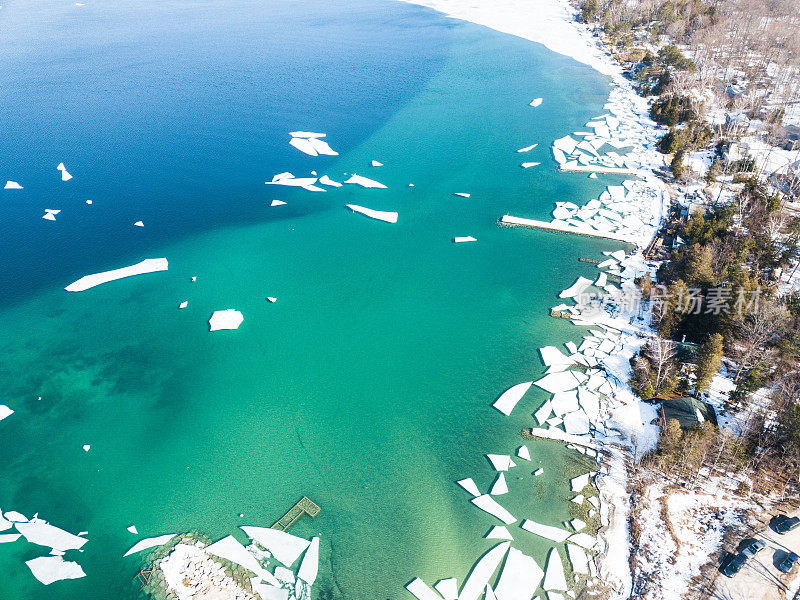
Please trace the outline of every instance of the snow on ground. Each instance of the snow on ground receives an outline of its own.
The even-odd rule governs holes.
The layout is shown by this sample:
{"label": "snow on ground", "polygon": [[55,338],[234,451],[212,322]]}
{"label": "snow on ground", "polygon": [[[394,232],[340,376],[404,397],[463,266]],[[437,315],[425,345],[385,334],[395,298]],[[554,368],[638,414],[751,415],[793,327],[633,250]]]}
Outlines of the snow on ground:
{"label": "snow on ground", "polygon": [[401,0],[410,3],[428,7],[452,17],[485,26],[498,31],[540,43],[552,51],[572,58],[591,67],[604,74],[620,76],[621,69],[592,37],[589,29],[575,21],[575,11],[566,0],[539,0],[535,2],[524,0],[494,0],[490,2],[474,2],[470,0]]}
{"label": "snow on ground", "polygon": [[[691,579],[700,574],[700,568],[710,560],[711,555],[721,548],[725,529],[743,524],[744,514],[755,506],[747,502],[719,495],[688,493],[681,490],[668,490],[662,483],[653,483],[647,488],[641,501],[642,507],[637,516],[639,536],[639,548],[635,558],[637,570],[637,583],[634,592],[644,600],[678,600],[685,597]],[[664,523],[664,518],[669,519],[669,524]]]}

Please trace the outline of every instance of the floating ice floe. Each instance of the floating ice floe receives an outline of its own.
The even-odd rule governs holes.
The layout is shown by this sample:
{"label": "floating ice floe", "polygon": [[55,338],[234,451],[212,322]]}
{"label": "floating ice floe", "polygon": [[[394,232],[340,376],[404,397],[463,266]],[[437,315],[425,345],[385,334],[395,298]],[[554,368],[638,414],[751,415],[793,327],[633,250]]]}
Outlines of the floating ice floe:
{"label": "floating ice floe", "polygon": [[376,160],[372,160],[371,162],[371,166],[374,167],[379,167],[384,166],[383,163],[380,162]]}
{"label": "floating ice floe", "polygon": [[188,307],[188,301],[182,301],[181,303],[180,301],[178,308],[180,309],[184,309]]}
{"label": "floating ice floe", "polygon": [[482,494],[472,478],[468,478],[457,481],[457,484],[467,491],[469,493],[475,497],[476,497]]}
{"label": "floating ice floe", "polygon": [[586,523],[580,519],[576,518],[574,519],[573,519],[569,522],[570,524],[576,532],[578,532],[582,530],[586,527]]}
{"label": "floating ice floe", "polygon": [[80,292],[108,282],[132,276],[168,270],[168,262],[166,258],[158,258],[156,259],[146,259],[134,265],[117,269],[85,276],[74,282],[65,288],[66,291],[73,292]]}
{"label": "floating ice floe", "polygon": [[385,189],[388,187],[383,184],[377,181],[355,174],[354,174],[348,179],[344,183],[350,184],[354,184],[359,185],[365,188],[374,188]]}
{"label": "floating ice floe", "polygon": [[92,205],[93,203],[94,202],[90,199],[88,199],[84,202],[88,205]]}
{"label": "floating ice floe", "polygon": [[597,179],[598,177],[597,173],[593,172],[589,174],[589,178],[592,179]]}
{"label": "floating ice floe", "polygon": [[3,189],[11,190],[11,189],[15,190],[19,190],[24,188],[17,182],[8,180],[5,185]]}
{"label": "floating ice floe", "polygon": [[542,359],[544,365],[548,367],[556,365],[569,365],[574,364],[575,360],[570,357],[563,354],[557,347],[552,346],[548,346],[539,349]]}
{"label": "floating ice floe", "polygon": [[419,578],[415,578],[410,583],[406,585],[406,589],[419,600],[442,600],[442,598],[423,581]]}
{"label": "floating ice floe", "polygon": [[294,132],[290,134],[291,138],[289,144],[304,153],[312,156],[323,155],[338,156],[338,152],[335,152],[328,144],[328,143],[319,138],[325,137],[325,134],[321,134],[308,132]]}
{"label": "floating ice floe", "polygon": [[71,179],[72,175],[67,171],[63,162],[57,166],[57,170],[61,171],[61,175],[62,181],[67,181]]}
{"label": "floating ice floe", "polygon": [[251,579],[251,589],[258,594],[262,600],[289,600],[290,590],[272,585],[263,583],[256,577]]}
{"label": "floating ice floe", "polygon": [[580,276],[575,282],[574,284],[559,294],[559,298],[579,298],[587,288],[592,285],[592,280]]}
{"label": "floating ice floe", "polygon": [[396,212],[380,211],[371,209],[357,205],[351,204],[345,205],[354,212],[360,213],[374,219],[396,224],[398,217],[398,213]]}
{"label": "floating ice floe", "polygon": [[319,537],[313,537],[300,565],[297,576],[300,579],[306,582],[310,587],[314,583],[318,574],[319,558]]}
{"label": "floating ice floe", "polygon": [[576,390],[571,390],[569,391],[556,392],[551,400],[551,404],[553,411],[557,416],[562,417],[567,414],[579,410],[578,394]]}
{"label": "floating ice floe", "polygon": [[48,585],[56,581],[70,579],[75,579],[85,577],[85,574],[80,565],[75,562],[64,561],[61,556],[49,556],[47,557],[40,557],[27,561],[26,564],[30,569],[35,578],[45,585]]}
{"label": "floating ice floe", "polygon": [[590,473],[589,473],[576,477],[570,480],[571,490],[574,492],[579,492],[583,490],[588,484],[590,479]]}
{"label": "floating ice floe", "polygon": [[143,221],[139,220],[141,221],[136,221],[134,224],[134,226],[142,228],[144,225]]}
{"label": "floating ice floe", "polygon": [[219,310],[214,312],[209,320],[209,325],[210,331],[225,330],[237,330],[243,321],[243,317],[242,313],[234,309],[226,309],[224,310]]}
{"label": "floating ice floe", "polygon": [[523,445],[518,448],[516,453],[518,457],[524,460],[529,461],[531,460],[531,456],[528,447]]}
{"label": "floating ice floe", "polygon": [[205,548],[206,552],[230,561],[243,567],[249,570],[261,578],[265,581],[274,585],[279,586],[280,582],[270,573],[263,568],[254,555],[247,551],[247,549],[231,535],[229,535],[214,543]]}
{"label": "floating ice floe", "polygon": [[333,180],[326,175],[319,178],[319,183],[332,187],[342,187],[343,184],[339,182]]}
{"label": "floating ice floe", "polygon": [[129,549],[123,556],[124,557],[151,548],[161,546],[165,544],[175,537],[176,534],[167,534],[165,535],[142,539]]}
{"label": "floating ice floe", "polygon": [[8,511],[3,515],[5,519],[13,523],[24,523],[29,521],[26,516],[16,511]]}
{"label": "floating ice floe", "polygon": [[531,100],[530,106],[535,107],[537,107],[541,105],[543,101],[543,98],[537,98],[532,101]]}
{"label": "floating ice floe", "polygon": [[0,531],[4,531],[12,527],[13,523],[5,518],[2,513],[2,511],[0,511]]}
{"label": "floating ice floe", "polygon": [[283,201],[275,199],[271,201],[270,206],[270,207],[274,207],[288,204],[284,201]]}
{"label": "floating ice floe", "polygon": [[589,575],[589,560],[584,549],[578,546],[568,543],[566,546],[568,558],[572,566],[572,569],[574,573],[585,575]]}
{"label": "floating ice floe", "polygon": [[592,550],[597,544],[597,539],[589,534],[583,533],[576,533],[568,538],[569,542],[576,544],[587,550]]}
{"label": "floating ice floe", "polygon": [[327,137],[325,133],[310,132],[304,131],[296,131],[288,133],[291,137],[302,138],[320,138]]}
{"label": "floating ice floe", "polygon": [[20,538],[22,534],[0,534],[0,544],[5,543],[10,543],[14,542]]}
{"label": "floating ice floe", "polygon": [[0,404],[0,421],[1,421],[8,417],[15,412],[7,406],[5,405]]}
{"label": "floating ice floe", "polygon": [[570,435],[584,435],[590,433],[590,422],[588,417],[584,412],[576,411],[563,416],[563,423],[566,433]]}
{"label": "floating ice floe", "polygon": [[485,494],[474,498],[470,501],[482,510],[501,520],[507,525],[515,523],[518,520],[499,504],[489,495]]}
{"label": "floating ice floe", "polygon": [[266,300],[271,303],[275,303],[277,300],[277,298],[275,297],[266,297]]}
{"label": "floating ice floe", "polygon": [[455,192],[454,195],[466,198],[470,198],[471,197],[471,193]]}
{"label": "floating ice floe", "polygon": [[56,219],[55,215],[59,214],[62,211],[59,209],[45,209],[45,214],[41,217],[46,220],[55,221]]}
{"label": "floating ice floe", "polygon": [[534,382],[522,382],[524,383],[516,384],[507,390],[494,402],[493,407],[503,414],[509,416],[514,408]]}
{"label": "floating ice floe", "polygon": [[127,531],[133,534],[138,535],[138,531],[135,525],[130,525],[132,526],[126,527]]}
{"label": "floating ice floe", "polygon": [[324,192],[325,190],[319,186],[313,185],[317,182],[317,178],[313,177],[309,178],[296,178],[291,172],[286,172],[275,175],[271,181],[264,183],[268,185],[279,185],[293,187],[300,187],[309,191],[318,192]]}
{"label": "floating ice floe", "polygon": [[443,579],[436,583],[434,587],[445,600],[458,600],[458,587],[456,578],[446,578],[448,579]]}
{"label": "floating ice floe", "polygon": [[454,239],[454,243],[458,243],[473,242],[477,241],[477,239],[471,236],[463,236],[461,237],[455,237]]}
{"label": "floating ice floe", "polygon": [[513,540],[513,538],[508,530],[505,526],[493,526],[490,530],[485,536],[486,539],[494,539],[509,540]]}
{"label": "floating ice floe", "polygon": [[521,148],[517,150],[517,153],[525,153],[530,151],[538,146],[538,144],[532,144],[532,145]]}
{"label": "floating ice floe", "polygon": [[89,452],[90,448],[91,450],[91,445],[87,444],[85,445],[82,446],[82,447],[85,452]]}
{"label": "floating ice floe", "polygon": [[543,403],[543,405],[533,414],[539,424],[541,425],[549,418],[552,413],[552,407],[551,402],[548,400]]}
{"label": "floating ice floe", "polygon": [[547,591],[553,590],[564,591],[568,590],[562,560],[557,548],[552,548],[549,553],[547,558],[544,581],[542,584],[542,588]]}
{"label": "floating ice floe", "polygon": [[535,476],[541,476],[544,472],[543,468],[540,468],[533,472],[534,477]]}
{"label": "floating ice floe", "polygon": [[481,557],[474,566],[472,571],[463,585],[459,596],[459,600],[477,600],[484,591],[510,547],[510,542],[503,542],[491,549]]}
{"label": "floating ice floe", "polygon": [[502,495],[508,493],[508,489],[504,473],[500,473],[494,483],[490,489],[489,494],[492,495]]}
{"label": "floating ice floe", "polygon": [[512,547],[511,547],[507,556],[502,570],[494,589],[497,600],[531,600],[544,575],[544,571],[539,566],[533,558]]}
{"label": "floating ice floe", "polygon": [[309,546],[311,542],[306,540],[282,531],[269,528],[248,526],[240,527],[246,534],[260,545],[269,551],[275,558],[285,566],[290,567]]}
{"label": "floating ice floe", "polygon": [[581,382],[575,374],[577,371],[566,371],[551,373],[533,383],[548,392],[553,393],[565,391],[576,388]]}
{"label": "floating ice floe", "polygon": [[522,168],[529,168],[533,167],[538,166],[542,163],[538,162],[523,162],[521,165]]}
{"label": "floating ice floe", "polygon": [[523,529],[541,537],[548,539],[555,542],[564,542],[571,534],[567,531],[561,528],[544,525],[525,519],[521,525]]}
{"label": "floating ice floe", "polygon": [[496,471],[506,471],[511,467],[515,466],[510,456],[509,455],[505,455],[487,454],[486,456]]}

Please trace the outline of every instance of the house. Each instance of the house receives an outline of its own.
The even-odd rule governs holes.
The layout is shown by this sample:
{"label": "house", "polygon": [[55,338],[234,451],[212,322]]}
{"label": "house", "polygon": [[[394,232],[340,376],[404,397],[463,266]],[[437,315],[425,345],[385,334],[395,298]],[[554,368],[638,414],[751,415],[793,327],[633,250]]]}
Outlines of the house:
{"label": "house", "polygon": [[683,398],[668,399],[664,400],[659,410],[659,414],[661,418],[661,426],[664,427],[669,420],[676,419],[680,424],[681,428],[686,429],[699,426],[708,421],[717,426],[716,414],[712,405],[692,397],[681,397]]}

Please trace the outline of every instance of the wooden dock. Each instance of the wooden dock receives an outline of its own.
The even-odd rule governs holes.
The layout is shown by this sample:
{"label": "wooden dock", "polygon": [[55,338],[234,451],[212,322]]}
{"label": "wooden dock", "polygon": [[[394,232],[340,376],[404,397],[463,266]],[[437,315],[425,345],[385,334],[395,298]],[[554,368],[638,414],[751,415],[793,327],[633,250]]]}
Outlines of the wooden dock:
{"label": "wooden dock", "polygon": [[623,241],[613,234],[609,233],[608,234],[593,230],[587,225],[585,229],[555,222],[546,222],[507,215],[504,215],[499,222],[501,225],[510,226],[521,226],[541,229],[558,232],[574,234],[603,239],[618,241]]}
{"label": "wooden dock", "polygon": [[607,167],[596,165],[583,165],[566,163],[560,166],[560,170],[563,172],[601,173],[623,175],[641,176],[643,170],[639,169],[632,169],[620,167]]}
{"label": "wooden dock", "polygon": [[306,514],[313,518],[317,516],[321,512],[321,508],[307,497],[303,496],[288,512],[271,527],[273,529],[285,531],[304,514]]}

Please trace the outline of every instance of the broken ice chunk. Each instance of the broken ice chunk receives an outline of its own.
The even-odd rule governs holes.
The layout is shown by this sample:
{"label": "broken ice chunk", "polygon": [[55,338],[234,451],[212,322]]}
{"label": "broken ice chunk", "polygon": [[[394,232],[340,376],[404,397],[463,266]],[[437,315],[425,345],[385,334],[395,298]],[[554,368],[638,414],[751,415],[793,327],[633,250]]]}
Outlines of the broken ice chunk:
{"label": "broken ice chunk", "polygon": [[210,331],[225,330],[237,330],[243,321],[243,317],[242,313],[234,309],[226,309],[224,310],[219,310],[214,312],[209,320]]}
{"label": "broken ice chunk", "polygon": [[481,509],[504,522],[506,525],[515,523],[517,519],[498,503],[489,495],[485,494],[472,499],[471,502]]}
{"label": "broken ice chunk", "polygon": [[457,484],[475,497],[481,495],[480,491],[472,478],[468,478],[457,481]]}
{"label": "broken ice chunk", "polygon": [[365,188],[376,188],[385,189],[388,187],[383,184],[374,180],[355,174],[354,174],[348,179],[344,183],[350,184],[354,184],[359,185]]}
{"label": "broken ice chunk", "polygon": [[533,382],[522,382],[524,383],[516,384],[507,390],[494,402],[493,407],[503,414],[509,416],[514,408],[531,386]]}
{"label": "broken ice chunk", "polygon": [[163,545],[170,541],[177,534],[167,534],[165,535],[142,539],[133,546],[123,555],[124,557],[147,549]]}
{"label": "broken ice chunk", "polygon": [[396,224],[398,217],[398,212],[381,211],[370,209],[362,206],[351,204],[345,205],[354,212],[357,212],[374,219]]}
{"label": "broken ice chunk", "polygon": [[65,561],[61,556],[50,556],[46,557],[40,557],[27,561],[26,564],[30,569],[35,578],[45,585],[48,585],[56,581],[70,579],[75,579],[85,577],[85,573],[78,563]]}

